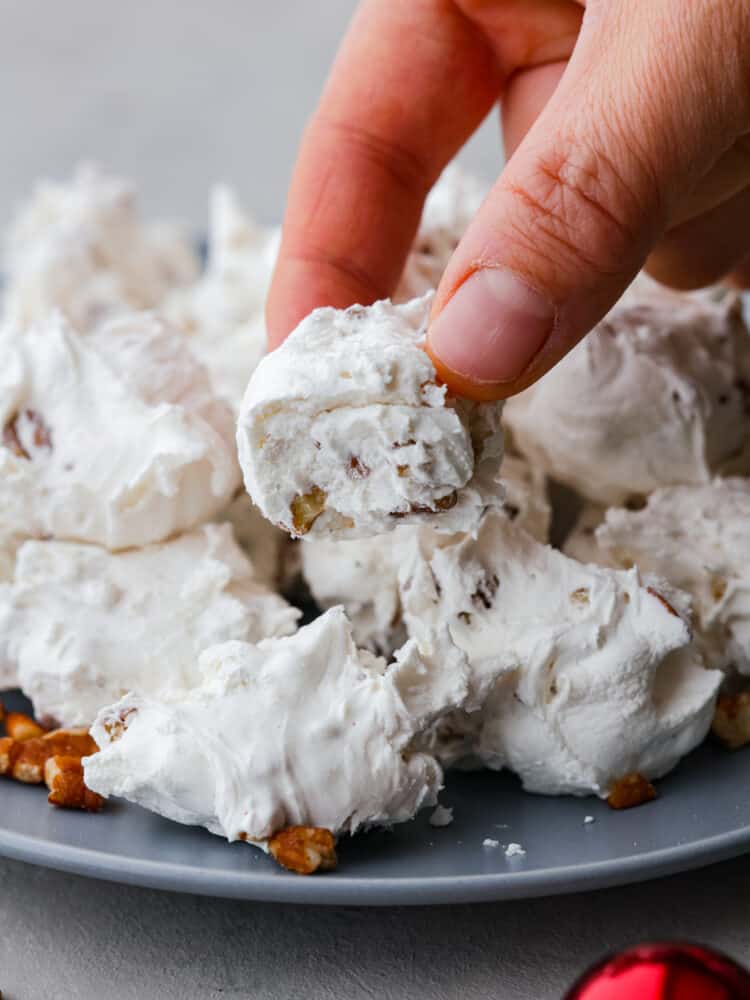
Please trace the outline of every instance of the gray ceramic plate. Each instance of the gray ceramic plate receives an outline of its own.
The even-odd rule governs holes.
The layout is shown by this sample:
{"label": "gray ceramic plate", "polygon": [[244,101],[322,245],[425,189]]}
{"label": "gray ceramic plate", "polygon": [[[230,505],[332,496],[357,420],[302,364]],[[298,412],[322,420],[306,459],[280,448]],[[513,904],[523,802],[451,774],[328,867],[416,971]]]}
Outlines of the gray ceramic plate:
{"label": "gray ceramic plate", "polygon": [[[685,870],[750,851],[750,752],[730,754],[709,743],[683,762],[677,771],[659,783],[659,800],[619,814],[595,799],[547,798],[525,794],[511,774],[451,774],[441,800],[454,808],[454,823],[442,829],[429,826],[428,813],[389,832],[371,832],[340,843],[338,872],[309,878],[286,874],[259,851],[240,843],[230,845],[200,829],[178,826],[133,806],[114,801],[98,816],[67,812],[48,806],[42,788],[0,782],[0,854],[83,875],[138,885],[217,896],[302,903],[364,905],[464,902],[545,895],[627,883]],[[502,848],[510,842],[523,844],[526,855],[507,859]],[[483,847],[484,839],[498,840],[499,847]],[[588,814],[595,822],[583,823]]]}

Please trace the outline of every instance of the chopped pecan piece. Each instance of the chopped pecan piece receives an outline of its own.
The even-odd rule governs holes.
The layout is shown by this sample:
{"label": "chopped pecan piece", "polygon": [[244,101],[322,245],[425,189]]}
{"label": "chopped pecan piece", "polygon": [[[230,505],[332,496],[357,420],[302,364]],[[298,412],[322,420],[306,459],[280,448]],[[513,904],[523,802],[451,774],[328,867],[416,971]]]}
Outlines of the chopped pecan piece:
{"label": "chopped pecan piece", "polygon": [[47,760],[54,756],[68,756],[80,758],[95,753],[98,749],[96,743],[85,729],[61,729],[45,733],[39,737],[33,737],[22,741],[7,737],[0,740],[0,774],[4,774],[24,783],[39,784],[44,780],[44,768]]}
{"label": "chopped pecan piece", "polygon": [[5,719],[5,725],[7,736],[18,742],[24,742],[30,739],[40,737],[47,731],[28,715],[20,712],[7,712]]}
{"label": "chopped pecan piece", "polygon": [[750,743],[750,691],[744,691],[734,694],[721,695],[718,700],[712,724],[712,732],[726,747],[733,750],[738,749]]}
{"label": "chopped pecan piece", "polygon": [[634,807],[655,799],[657,795],[655,788],[645,777],[638,773],[627,774],[615,783],[607,799],[608,805],[613,809],[625,809]]}
{"label": "chopped pecan piece", "polygon": [[453,491],[453,492],[439,499],[435,503],[435,508],[439,511],[445,511],[454,508],[458,501],[458,495],[457,491]]}
{"label": "chopped pecan piece", "polygon": [[481,606],[488,610],[492,608],[494,598],[497,592],[499,585],[499,579],[495,573],[490,577],[485,577],[479,584],[476,590],[471,597],[472,602],[477,606]]}
{"label": "chopped pecan piece", "polygon": [[570,594],[570,598],[573,603],[581,605],[589,605],[589,588],[581,587],[575,590]]}
{"label": "chopped pecan piece", "polygon": [[325,508],[327,497],[326,493],[315,485],[310,492],[303,494],[298,494],[292,501],[290,508],[292,516],[292,523],[294,534],[300,536],[307,533]]}
{"label": "chopped pecan piece", "polygon": [[103,800],[101,796],[87,788],[84,781],[84,774],[81,758],[76,756],[56,755],[47,759],[44,766],[44,780],[49,790],[48,801],[52,804],[63,808],[80,809],[92,812],[98,811],[102,808]]}
{"label": "chopped pecan piece", "polygon": [[33,430],[33,443],[36,448],[50,450],[52,449],[52,437],[51,432],[40,415],[36,412],[28,409],[25,413],[25,418],[32,424]]}
{"label": "chopped pecan piece", "polygon": [[347,472],[348,477],[355,480],[366,478],[371,474],[371,469],[356,456],[350,456],[349,465]]}
{"label": "chopped pecan piece", "polygon": [[282,830],[271,838],[268,844],[270,852],[281,866],[299,874],[308,875],[318,871],[326,871],[334,869],[337,865],[337,858],[334,838],[330,830],[313,827],[293,826]]}
{"label": "chopped pecan piece", "polygon": [[0,775],[5,775],[9,773],[12,766],[12,760],[16,741],[9,737],[2,737],[0,740]]}
{"label": "chopped pecan piece", "polygon": [[678,613],[664,596],[653,588],[649,586],[645,590],[660,602],[670,614],[676,617],[680,617]]}
{"label": "chopped pecan piece", "polygon": [[115,718],[105,722],[103,728],[110,738],[111,742],[114,742],[120,738],[122,734],[128,727],[128,719],[137,712],[135,708],[131,708],[120,711]]}
{"label": "chopped pecan piece", "polygon": [[411,513],[430,514],[434,514],[451,509],[458,503],[458,493],[455,491],[434,501],[434,507],[413,503],[410,504],[408,511],[393,511],[388,515],[395,518],[402,518],[407,516]]}
{"label": "chopped pecan piece", "polygon": [[18,413],[5,424],[2,434],[2,445],[13,453],[17,457],[28,460],[30,457],[28,453],[24,448],[19,438],[17,425],[18,423]]}
{"label": "chopped pecan piece", "polygon": [[31,438],[34,448],[52,450],[52,436],[42,417],[35,411],[28,409],[20,413],[16,413],[4,426],[2,434],[2,444],[18,457],[30,460],[31,456],[22,442],[20,430],[21,424],[30,424],[32,431]]}
{"label": "chopped pecan piece", "polygon": [[711,578],[710,588],[713,599],[717,602],[721,601],[725,595],[728,587],[728,581],[724,578],[716,575]]}

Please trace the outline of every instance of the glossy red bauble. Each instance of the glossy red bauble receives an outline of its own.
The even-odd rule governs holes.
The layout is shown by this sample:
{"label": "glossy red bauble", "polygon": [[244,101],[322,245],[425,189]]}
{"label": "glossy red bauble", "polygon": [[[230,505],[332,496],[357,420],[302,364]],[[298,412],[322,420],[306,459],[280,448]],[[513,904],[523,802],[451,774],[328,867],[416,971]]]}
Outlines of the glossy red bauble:
{"label": "glossy red bauble", "polygon": [[566,996],[565,1000],[750,1000],[750,974],[724,955],[702,947],[685,944],[650,944],[639,946],[604,960],[584,975]]}

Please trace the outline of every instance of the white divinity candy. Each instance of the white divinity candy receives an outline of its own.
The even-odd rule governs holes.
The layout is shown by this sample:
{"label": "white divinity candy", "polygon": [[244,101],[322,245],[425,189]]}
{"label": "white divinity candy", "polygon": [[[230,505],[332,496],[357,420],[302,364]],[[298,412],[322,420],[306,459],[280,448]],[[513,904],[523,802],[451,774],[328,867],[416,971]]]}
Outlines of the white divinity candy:
{"label": "white divinity candy", "polygon": [[253,641],[294,632],[299,612],[254,580],[253,567],[233,540],[230,526],[207,525],[167,542],[114,554],[97,546],[47,541],[27,541],[18,551],[12,585],[0,585],[0,621],[4,622],[5,657],[17,667],[17,683],[33,702],[36,715],[69,727],[90,724],[100,709],[131,690],[156,699],[193,686],[201,681],[197,666],[199,654],[208,647],[231,639]]}
{"label": "white divinity candy", "polygon": [[[636,564],[642,572],[655,572],[691,595],[697,641],[708,666],[750,675],[750,480],[743,478],[717,479],[709,485],[663,488],[651,494],[645,507],[639,510],[609,509],[593,537],[587,536],[590,555],[598,561],[617,566]],[[581,549],[575,536],[571,541],[574,552]]]}
{"label": "white divinity candy", "polygon": [[709,483],[715,473],[728,466],[741,475],[750,471],[750,449],[745,449],[750,429],[750,335],[742,320],[739,296],[732,294],[672,292],[641,276],[606,318],[559,364],[535,385],[507,403],[505,415],[516,445],[536,465],[591,500],[608,505],[619,504],[664,485]]}
{"label": "white divinity candy", "polygon": [[[607,508],[601,505],[584,501],[572,528],[564,541],[562,549],[566,555],[583,563],[604,564],[608,563],[596,541],[596,530],[603,521],[606,513]],[[640,505],[644,502],[639,498],[636,503]]]}
{"label": "white divinity candy", "polygon": [[81,166],[68,184],[43,181],[17,216],[7,239],[5,262],[6,280],[5,311],[8,322],[23,329],[43,319],[57,308],[78,331],[86,333],[108,317],[157,306],[175,288],[194,281],[198,273],[198,262],[189,240],[180,230],[167,224],[143,225],[138,215],[134,190],[127,181],[103,174],[93,166]]}
{"label": "white divinity candy", "polygon": [[[405,525],[388,534],[349,540],[313,539],[300,546],[303,574],[313,596],[319,605],[324,608],[343,604],[352,623],[357,643],[380,652],[389,652],[402,643],[405,637],[401,613],[398,576],[401,565],[407,559],[412,539],[419,533],[425,539],[432,534],[437,545],[440,536],[429,527]],[[544,477],[536,473],[523,459],[506,454],[499,474],[506,498],[500,511],[486,516],[508,517],[543,543],[548,540],[551,511],[545,488]]]}
{"label": "white divinity candy", "polygon": [[212,517],[228,503],[239,484],[231,411],[213,395],[206,372],[193,358],[180,334],[149,314],[134,314],[103,326],[84,337],[71,330],[58,314],[23,333],[9,327],[0,330],[0,542],[15,535],[95,542],[113,550],[158,541]]}
{"label": "white divinity candy", "polygon": [[414,534],[426,529],[408,525],[398,527],[391,533],[360,539],[338,540],[316,538],[299,545],[303,576],[317,604],[323,609],[342,604],[351,622],[357,644],[386,655],[402,644],[406,637],[401,615],[398,575],[400,566],[410,548]]}
{"label": "white divinity candy", "polygon": [[443,772],[433,757],[411,749],[414,736],[439,713],[462,704],[469,694],[466,662],[446,637],[436,645],[408,643],[391,664],[355,647],[344,611],[338,607],[289,637],[252,644],[232,641],[206,650],[199,661],[203,682],[191,691],[162,701],[130,695],[100,713],[91,731],[101,750],[84,761],[86,786],[106,796],[121,796],[178,822],[199,825],[227,839],[262,842],[287,825],[323,827],[335,833],[408,820],[423,806],[435,805]]}
{"label": "white divinity candy", "polygon": [[[413,565],[402,570],[402,604],[405,621],[412,636],[437,623],[447,624],[454,643],[467,654],[478,693],[491,677],[499,675],[478,715],[465,717],[474,752],[491,768],[509,767],[519,775],[529,792],[607,795],[615,781],[634,771],[652,779],[666,773],[706,736],[722,674],[704,669],[699,656],[688,646],[691,636],[688,624],[672,604],[684,607],[685,596],[669,590],[666,584],[647,585],[636,570],[622,571],[582,565],[539,543],[501,517],[486,518],[478,536],[442,546],[425,555],[416,554]],[[460,732],[454,715],[445,733],[449,760],[459,755],[452,749]]]}
{"label": "white divinity candy", "polygon": [[208,369],[217,392],[238,412],[249,378],[266,350],[265,303],[279,247],[280,230],[256,224],[242,211],[233,192],[225,186],[216,186],[211,195],[209,244],[206,270],[199,280],[189,288],[176,290],[164,305],[164,313],[188,334],[191,348]]}
{"label": "white divinity candy", "polygon": [[444,171],[426,198],[419,229],[404,269],[402,277],[393,301],[404,302],[437,288],[449,260],[472,220],[479,210],[488,190],[487,185],[455,164],[451,164]]}
{"label": "white divinity candy", "polygon": [[311,313],[279,348],[264,358],[254,373],[243,401],[237,432],[239,455],[248,492],[266,517],[296,536],[351,538],[381,533],[407,523],[429,523],[441,531],[474,530],[486,508],[500,505],[500,491],[495,481],[502,457],[501,404],[480,404],[448,397],[446,388],[437,384],[434,366],[422,348],[431,300],[430,294],[399,307],[383,300],[370,307],[355,306],[343,311],[324,307]]}

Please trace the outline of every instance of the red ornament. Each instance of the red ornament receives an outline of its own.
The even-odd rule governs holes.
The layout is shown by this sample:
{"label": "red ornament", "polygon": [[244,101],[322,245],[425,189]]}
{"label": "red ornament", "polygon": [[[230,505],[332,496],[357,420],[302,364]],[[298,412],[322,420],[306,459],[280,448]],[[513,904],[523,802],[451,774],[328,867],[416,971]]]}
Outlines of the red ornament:
{"label": "red ornament", "polygon": [[584,975],[566,995],[565,1000],[750,1000],[750,974],[730,959],[720,953],[699,946],[683,944],[649,944],[639,946],[604,960]]}

